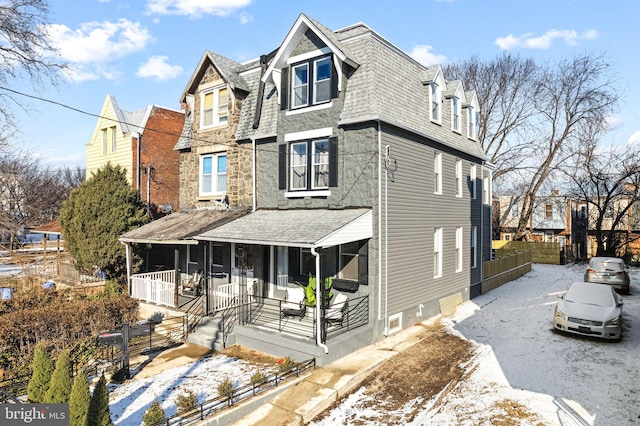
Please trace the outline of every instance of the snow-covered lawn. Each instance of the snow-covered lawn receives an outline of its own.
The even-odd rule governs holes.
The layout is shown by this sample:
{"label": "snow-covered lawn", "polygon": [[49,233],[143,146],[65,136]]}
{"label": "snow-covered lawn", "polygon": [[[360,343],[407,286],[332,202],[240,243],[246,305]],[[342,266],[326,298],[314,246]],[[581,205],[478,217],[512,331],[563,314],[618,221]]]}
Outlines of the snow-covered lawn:
{"label": "snow-covered lawn", "polygon": [[[534,415],[528,419],[514,419],[502,424],[584,425],[640,425],[640,373],[638,365],[640,352],[640,271],[631,269],[632,294],[624,297],[623,338],[619,343],[559,334],[552,329],[553,310],[559,294],[575,281],[582,281],[583,265],[562,266],[535,264],[530,274],[459,306],[454,315],[443,320],[452,331],[476,345],[476,355],[468,365],[466,379],[427,403],[414,421],[413,425],[491,425],[495,423],[493,410],[496,404],[511,403],[522,406]],[[132,380],[114,389],[110,394],[112,419],[116,425],[139,425],[144,411],[156,397],[160,400],[169,416],[175,412],[175,401],[180,393],[190,389],[198,394],[201,401],[217,397],[217,384],[227,376],[238,383],[247,383],[256,368],[244,362],[223,356],[213,356],[191,364],[169,370],[148,379]],[[340,424],[340,412],[351,413],[357,394],[336,408],[330,418]]]}

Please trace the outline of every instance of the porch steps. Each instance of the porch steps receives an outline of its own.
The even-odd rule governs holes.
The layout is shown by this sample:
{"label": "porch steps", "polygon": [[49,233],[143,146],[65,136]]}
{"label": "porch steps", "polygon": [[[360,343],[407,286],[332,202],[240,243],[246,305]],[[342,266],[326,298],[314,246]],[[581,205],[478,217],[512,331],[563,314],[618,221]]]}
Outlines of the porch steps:
{"label": "porch steps", "polygon": [[[192,343],[217,351],[224,349],[222,326],[222,316],[204,317],[201,325],[197,326],[196,330],[188,335],[187,340]],[[227,342],[227,346],[234,343],[230,341],[235,339],[230,335]]]}

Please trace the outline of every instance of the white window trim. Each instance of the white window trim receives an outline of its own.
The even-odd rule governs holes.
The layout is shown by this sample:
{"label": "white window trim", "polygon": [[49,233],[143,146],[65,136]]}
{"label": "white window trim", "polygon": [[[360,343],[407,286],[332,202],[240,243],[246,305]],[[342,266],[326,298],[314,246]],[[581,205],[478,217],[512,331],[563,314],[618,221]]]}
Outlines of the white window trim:
{"label": "white window trim", "polygon": [[325,189],[329,189],[328,182],[328,175],[327,178],[327,185],[315,186],[316,176],[316,170],[315,166],[318,165],[324,164],[326,163],[318,163],[316,164],[315,160],[316,146],[319,142],[326,142],[327,146],[326,165],[327,173],[329,170],[329,139],[318,139],[316,140],[312,140],[310,144],[311,148],[311,155],[309,163],[311,167],[310,174],[311,181],[310,184],[312,190]]}
{"label": "white window trim", "polygon": [[442,193],[442,153],[438,152],[434,152],[434,194],[441,195]]}
{"label": "white window trim", "polygon": [[[389,335],[393,334],[402,330],[402,321],[403,317],[402,313],[397,313],[399,314],[390,315],[387,320],[387,335]],[[397,326],[391,327],[391,324],[395,324],[393,323],[397,323]]]}
{"label": "white window trim", "polygon": [[[200,91],[200,129],[208,129],[227,125],[230,112],[227,104],[227,120],[223,122],[219,121],[219,93],[221,89],[227,89],[227,96],[231,97],[231,92],[226,85],[222,85]],[[212,124],[205,124],[204,103],[205,95],[210,93],[213,94],[212,117]]]}
{"label": "white window trim", "polygon": [[452,131],[457,133],[461,133],[461,100],[456,96],[451,96],[451,121]]}
{"label": "white window trim", "polygon": [[460,160],[456,160],[455,170],[456,178],[456,197],[461,198],[462,196],[463,179],[462,174],[462,161]]}
{"label": "white window trim", "polygon": [[477,241],[477,231],[478,227],[476,226],[472,226],[471,239],[471,252],[473,255],[471,258],[471,268],[476,268],[477,266],[477,261],[478,253],[477,246],[478,248]]}
{"label": "white window trim", "polygon": [[491,194],[490,187],[490,180],[489,176],[485,176],[483,179],[483,204],[485,205],[489,205],[490,203],[490,192]]}
{"label": "white window trim", "polygon": [[476,165],[471,165],[470,170],[471,192],[471,199],[476,199],[477,197],[477,169]]}
{"label": "white window trim", "polygon": [[461,272],[463,269],[463,227],[456,227],[455,242],[455,248],[456,272]]}
{"label": "white window trim", "polygon": [[107,129],[105,128],[103,129],[102,130],[102,154],[105,155],[107,154]]}
{"label": "white window trim", "polygon": [[[300,141],[296,142],[292,142],[289,146],[290,153],[289,164],[289,186],[288,186],[290,190],[303,190],[307,189],[308,175],[311,172],[308,170],[309,164],[309,145],[308,141]],[[296,166],[300,168],[304,167],[304,174],[305,178],[303,184],[305,186],[298,187],[294,187],[294,183],[293,179],[294,175],[293,171],[294,169],[294,154],[295,152],[293,148],[296,145],[300,145],[305,147],[305,157],[303,165]]]}
{"label": "white window trim", "polygon": [[443,230],[440,226],[434,229],[434,274],[434,278],[438,278],[442,277],[442,269],[443,247]]}
{"label": "white window trim", "polygon": [[[438,84],[434,82],[430,84],[429,95],[429,116],[431,121],[438,124],[441,124],[442,114],[442,90]],[[433,113],[433,104],[436,103],[437,107],[438,116],[434,118]],[[435,99],[433,99],[435,93]]]}
{"label": "white window trim", "polygon": [[473,106],[468,106],[467,117],[468,122],[467,125],[467,136],[469,139],[476,140],[476,116],[475,111]]}
{"label": "white window trim", "polygon": [[[320,80],[317,78],[318,72],[318,64],[319,62],[328,60],[331,67],[333,59],[329,56],[328,57],[324,57],[313,61],[313,81],[311,82],[313,85],[313,105],[317,105],[329,102],[331,102],[331,70],[327,79]],[[329,97],[327,100],[319,101],[317,100],[318,86],[321,82],[322,83],[329,81]]]}
{"label": "white window trim", "polygon": [[114,126],[115,127],[111,127],[111,136],[112,148],[112,152],[115,152],[117,148],[116,140],[117,142],[116,135],[116,127]]}
{"label": "white window trim", "polygon": [[302,108],[303,107],[297,107],[297,109],[291,110],[286,111],[285,115],[287,116],[316,111],[331,108],[332,106],[332,101],[329,102],[320,104],[306,107]]}
{"label": "white window trim", "polygon": [[[311,64],[308,62],[304,62],[291,67],[291,86],[290,101],[291,109],[297,109],[306,107],[310,105],[310,101],[309,96],[310,92],[309,88],[312,83],[310,80],[310,72]],[[306,84],[298,86],[294,86],[294,82],[296,74],[296,69],[297,69],[302,67],[306,67]],[[295,104],[296,94],[296,88],[303,87],[306,89],[306,103]]]}
{"label": "white window trim", "polygon": [[330,190],[320,190],[318,191],[289,191],[284,194],[286,198],[293,198],[314,197],[328,197],[332,194]]}
{"label": "white window trim", "polygon": [[[218,176],[224,175],[217,171],[218,159],[221,156],[227,156],[227,152],[222,152],[218,153],[215,153],[200,155],[199,162],[198,185],[198,192],[199,196],[203,197],[210,196],[221,196],[226,193],[226,189],[221,191],[219,190],[218,185]],[[212,172],[211,177],[212,191],[208,192],[203,192],[203,162],[205,157],[212,157]],[[226,176],[226,171],[224,174]]]}

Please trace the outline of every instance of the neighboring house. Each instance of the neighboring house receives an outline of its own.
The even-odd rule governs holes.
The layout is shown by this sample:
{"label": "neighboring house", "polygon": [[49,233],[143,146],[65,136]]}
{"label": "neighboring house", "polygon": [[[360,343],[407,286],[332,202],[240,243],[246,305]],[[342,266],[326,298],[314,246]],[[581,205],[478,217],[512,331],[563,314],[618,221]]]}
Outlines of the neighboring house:
{"label": "neighboring house", "polygon": [[179,153],[173,149],[183,129],[185,117],[183,112],[152,105],[135,112],[123,111],[119,106],[114,96],[107,95],[90,141],[86,146],[86,175],[88,179],[100,168],[108,163],[120,166],[127,171],[127,177],[133,188],[139,190],[142,199],[147,205],[150,216],[155,218],[179,209]]}
{"label": "neighboring house", "polygon": [[[181,212],[186,216],[208,211],[207,232],[157,239],[148,225],[121,237],[129,245],[140,243],[173,244],[177,261],[167,265],[184,272],[181,255],[189,245],[203,274],[207,311],[211,316],[237,304],[236,327],[223,338],[278,355],[315,356],[321,365],[405,328],[480,293],[484,263],[491,257],[491,167],[477,139],[478,101],[474,92],[465,91],[461,81],[446,81],[441,66],[425,67],[362,23],[333,32],[302,13],[277,50],[244,65],[207,51],[186,87],[182,100],[187,106],[186,130],[175,148],[181,152]],[[295,310],[290,306],[297,287],[308,285],[311,276],[320,284],[331,278],[333,297],[327,307],[320,303]],[[322,284],[307,299],[325,300]],[[333,306],[338,295],[348,302]],[[145,275],[149,286],[158,276]]]}

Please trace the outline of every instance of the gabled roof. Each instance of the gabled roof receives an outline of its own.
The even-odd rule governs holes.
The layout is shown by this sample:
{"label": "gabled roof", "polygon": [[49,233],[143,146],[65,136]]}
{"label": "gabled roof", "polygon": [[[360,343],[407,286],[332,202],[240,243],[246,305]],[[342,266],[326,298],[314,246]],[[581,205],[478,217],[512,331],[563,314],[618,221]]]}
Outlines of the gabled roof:
{"label": "gabled roof", "polygon": [[251,90],[239,73],[245,70],[247,66],[234,61],[209,50],[207,50],[202,56],[181,96],[180,101],[183,103],[188,93],[195,93],[195,90],[201,79],[209,64],[213,65],[223,79],[229,86],[233,90],[241,90],[248,93]]}
{"label": "gabled roof", "polygon": [[304,14],[300,14],[296,21],[288,33],[262,78],[264,82],[272,81],[272,72],[283,67],[297,45],[308,30],[313,31],[326,46],[337,56],[339,60],[349,65],[354,68],[358,68],[358,63],[352,58],[339,40],[336,34],[318,22],[310,18]]}
{"label": "gabled roof", "polygon": [[445,90],[443,92],[443,97],[448,98],[455,96],[457,96],[463,103],[467,101],[466,100],[465,93],[463,89],[462,82],[459,80],[455,80],[447,82]]}

